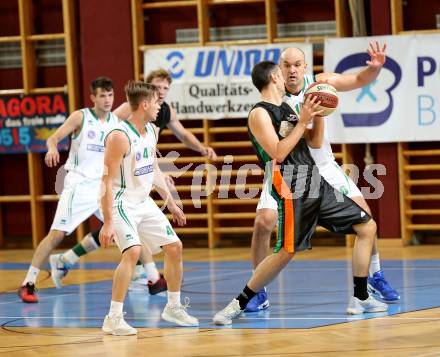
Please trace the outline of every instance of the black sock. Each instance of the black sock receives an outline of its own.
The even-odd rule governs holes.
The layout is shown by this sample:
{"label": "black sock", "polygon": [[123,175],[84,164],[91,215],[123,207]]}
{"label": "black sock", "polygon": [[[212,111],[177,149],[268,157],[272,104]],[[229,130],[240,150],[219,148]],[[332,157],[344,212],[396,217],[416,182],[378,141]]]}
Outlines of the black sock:
{"label": "black sock", "polygon": [[99,228],[99,229],[91,233],[92,236],[95,242],[98,246],[101,246],[99,239],[99,235],[101,228]]}
{"label": "black sock", "polygon": [[366,300],[369,296],[367,289],[367,277],[353,277],[354,295],[354,297],[358,298],[360,300]]}
{"label": "black sock", "polygon": [[253,291],[246,285],[242,292],[239,295],[236,299],[239,301],[240,309],[243,310],[244,310],[248,303],[257,293]]}

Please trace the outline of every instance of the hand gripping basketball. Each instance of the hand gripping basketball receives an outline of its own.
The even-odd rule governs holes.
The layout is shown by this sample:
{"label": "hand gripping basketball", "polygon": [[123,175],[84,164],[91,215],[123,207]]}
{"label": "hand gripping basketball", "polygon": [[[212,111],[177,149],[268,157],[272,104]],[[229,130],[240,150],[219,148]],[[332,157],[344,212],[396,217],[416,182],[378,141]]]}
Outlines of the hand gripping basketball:
{"label": "hand gripping basketball", "polygon": [[304,96],[304,102],[310,95],[312,99],[315,96],[317,101],[321,102],[317,109],[322,110],[322,114],[318,116],[327,116],[331,114],[337,107],[339,101],[337,92],[335,88],[331,85],[327,83],[317,82],[309,86],[306,90]]}

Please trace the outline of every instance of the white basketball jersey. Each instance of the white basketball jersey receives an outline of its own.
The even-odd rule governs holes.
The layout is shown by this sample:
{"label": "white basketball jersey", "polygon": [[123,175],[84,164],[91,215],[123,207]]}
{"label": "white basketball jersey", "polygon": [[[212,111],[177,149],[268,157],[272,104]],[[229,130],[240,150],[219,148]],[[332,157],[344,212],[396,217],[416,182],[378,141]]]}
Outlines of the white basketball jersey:
{"label": "white basketball jersey", "polygon": [[133,127],[131,123],[127,121],[122,121],[115,130],[120,130],[127,134],[130,142],[128,152],[122,161],[119,171],[112,184],[113,190],[114,206],[117,206],[120,202],[138,204],[146,200],[149,196],[152,187],[154,175],[153,165],[155,160],[157,139],[156,135],[155,126],[150,123],[146,124],[146,131],[145,136],[141,136],[137,129]]}
{"label": "white basketball jersey", "polygon": [[104,164],[104,139],[109,131],[117,125],[119,120],[113,113],[109,113],[104,123],[98,118],[92,109],[86,108],[80,110],[83,114],[83,119],[82,126],[78,135],[71,137],[71,145],[68,158],[65,165],[65,169],[70,172],[74,172],[88,178],[99,179],[102,177]]}
{"label": "white basketball jersey", "polygon": [[[324,135],[322,147],[318,149],[314,149],[309,147],[310,152],[317,166],[318,165],[323,165],[328,162],[331,162],[335,159],[333,154],[328,136],[327,128],[325,124],[326,118],[324,118]],[[304,100],[304,94],[309,85],[316,82],[315,75],[304,75],[304,84],[302,90],[296,95],[286,93],[283,99],[288,104],[299,114],[301,109],[301,105]]]}

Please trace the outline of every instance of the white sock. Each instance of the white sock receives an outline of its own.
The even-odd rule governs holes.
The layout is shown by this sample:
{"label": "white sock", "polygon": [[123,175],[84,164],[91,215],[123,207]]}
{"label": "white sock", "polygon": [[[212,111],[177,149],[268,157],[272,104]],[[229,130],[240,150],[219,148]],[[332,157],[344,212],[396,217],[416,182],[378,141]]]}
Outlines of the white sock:
{"label": "white sock", "polygon": [[167,293],[168,301],[168,305],[173,306],[179,305],[180,303],[180,291],[174,292],[172,292],[168,291]]}
{"label": "white sock", "polygon": [[120,302],[114,301],[112,299],[108,316],[111,317],[122,316],[123,314],[123,302]]}
{"label": "white sock", "polygon": [[159,279],[160,278],[160,274],[154,262],[150,262],[152,263],[147,263],[143,265],[146,272],[148,281],[152,283],[152,284],[156,283]]}
{"label": "white sock", "polygon": [[26,285],[27,281],[28,282],[35,284],[36,282],[37,277],[40,271],[40,269],[32,266],[30,266],[28,270],[27,274],[22,284],[22,286]]}
{"label": "white sock", "polygon": [[144,267],[141,265],[136,265],[135,267],[133,276],[137,278],[139,278],[144,272],[146,275]]}
{"label": "white sock", "polygon": [[81,256],[93,251],[99,248],[93,237],[91,232],[84,237],[82,241],[71,249],[64,253],[61,258],[66,263],[71,266],[72,266],[78,262]]}
{"label": "white sock", "polygon": [[63,261],[69,265],[72,266],[78,262],[80,258],[80,257],[76,255],[74,251],[71,249],[64,253],[63,253],[61,257],[62,261]]}
{"label": "white sock", "polygon": [[373,276],[373,274],[381,270],[379,255],[379,253],[376,254],[371,256],[371,260],[369,268],[369,275],[372,276]]}
{"label": "white sock", "polygon": [[91,233],[90,233],[86,235],[80,243],[81,245],[87,253],[91,252],[99,248],[99,247],[96,242]]}

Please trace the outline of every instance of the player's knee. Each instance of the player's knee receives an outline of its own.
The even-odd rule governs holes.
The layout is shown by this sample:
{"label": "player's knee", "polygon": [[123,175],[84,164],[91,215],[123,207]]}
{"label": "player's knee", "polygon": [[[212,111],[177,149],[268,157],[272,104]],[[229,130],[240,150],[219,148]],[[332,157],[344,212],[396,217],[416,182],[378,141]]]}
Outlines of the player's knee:
{"label": "player's knee", "polygon": [[277,253],[280,259],[286,263],[288,262],[293,258],[294,254],[294,253],[287,252],[283,247],[282,249],[280,249],[278,253]]}
{"label": "player's knee", "polygon": [[135,265],[139,259],[141,252],[141,246],[137,245],[135,246],[130,247],[124,251],[122,255],[123,259],[129,262],[130,264]]}
{"label": "player's knee", "polygon": [[183,248],[182,244],[183,243],[179,240],[175,242],[167,245],[163,247],[164,252],[170,256],[176,258],[181,257]]}
{"label": "player's knee", "polygon": [[263,234],[272,232],[276,224],[276,220],[277,220],[276,214],[273,214],[265,212],[266,213],[258,213],[255,219],[255,223],[254,227],[256,232],[257,237],[261,232]]}
{"label": "player's knee", "polygon": [[377,232],[377,225],[373,218],[368,221],[368,222],[357,226],[357,232],[358,236],[372,238],[374,238]]}
{"label": "player's knee", "polygon": [[59,245],[64,238],[65,236],[65,232],[57,230],[51,230],[48,235],[48,237],[53,247],[55,247]]}
{"label": "player's knee", "polygon": [[377,232],[377,225],[374,219],[370,219],[370,220],[371,221],[367,222],[367,226],[368,234],[370,234],[374,236]]}

